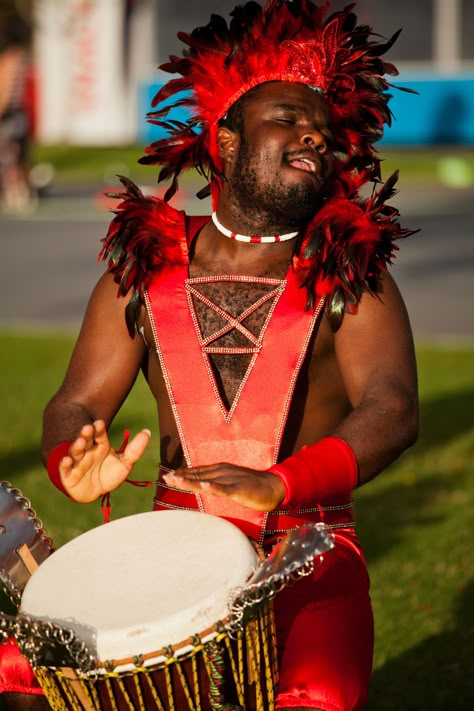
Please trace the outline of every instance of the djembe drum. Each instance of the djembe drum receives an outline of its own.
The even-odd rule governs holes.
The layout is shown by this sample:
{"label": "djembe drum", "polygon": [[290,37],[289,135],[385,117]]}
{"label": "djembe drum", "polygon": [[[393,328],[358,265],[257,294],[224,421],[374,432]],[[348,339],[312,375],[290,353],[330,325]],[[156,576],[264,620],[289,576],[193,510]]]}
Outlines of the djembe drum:
{"label": "djembe drum", "polygon": [[318,524],[300,528],[266,559],[237,527],[222,519],[198,512],[168,511],[133,515],[91,530],[68,543],[44,560],[26,584],[21,599],[21,613],[14,618],[1,613],[0,632],[14,636],[32,666],[52,708],[59,711],[120,711],[124,710],[189,711],[273,711],[277,673],[277,662],[271,598],[280,588],[312,569],[314,557],[333,547],[332,537]]}

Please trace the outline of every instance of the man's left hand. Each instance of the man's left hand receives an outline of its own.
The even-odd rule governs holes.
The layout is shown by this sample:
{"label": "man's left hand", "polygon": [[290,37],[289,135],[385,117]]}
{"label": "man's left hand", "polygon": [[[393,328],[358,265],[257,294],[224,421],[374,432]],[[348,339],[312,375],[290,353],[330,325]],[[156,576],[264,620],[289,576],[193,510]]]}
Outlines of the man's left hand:
{"label": "man's left hand", "polygon": [[285,493],[283,485],[279,478],[271,472],[254,470],[225,463],[221,463],[199,467],[178,469],[163,476],[166,484],[180,489],[208,495],[227,497],[239,504],[258,511],[271,511],[278,507],[284,499]]}

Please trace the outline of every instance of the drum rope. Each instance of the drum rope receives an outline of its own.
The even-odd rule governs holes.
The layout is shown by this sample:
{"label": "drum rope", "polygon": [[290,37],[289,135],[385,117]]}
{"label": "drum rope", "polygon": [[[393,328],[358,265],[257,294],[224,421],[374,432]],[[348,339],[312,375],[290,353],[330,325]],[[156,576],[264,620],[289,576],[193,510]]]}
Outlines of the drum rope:
{"label": "drum rope", "polygon": [[118,711],[117,705],[115,699],[115,695],[114,697],[111,681],[112,677],[116,677],[117,675],[110,673],[106,676],[105,681],[106,688],[109,696],[109,697],[112,709],[112,711]]}
{"label": "drum rope", "polygon": [[195,693],[196,707],[196,711],[202,711],[201,702],[201,698],[199,678],[198,670],[197,657],[195,653],[191,658],[192,670],[192,674],[194,686]]}
{"label": "drum rope", "polygon": [[[189,706],[190,711],[196,711],[196,707],[193,701],[191,693],[187,681],[180,663],[178,659],[174,655],[172,647],[166,647],[164,650],[166,655],[168,656],[167,663],[170,664],[174,664],[176,671]],[[198,692],[199,694],[199,687]]]}
{"label": "drum rope", "polygon": [[146,711],[145,703],[144,700],[142,690],[140,683],[139,673],[135,673],[133,677],[135,688],[136,693],[139,705],[140,705],[140,711]]}
{"label": "drum rope", "polygon": [[[238,698],[238,701],[243,707],[245,703],[243,687],[243,675],[239,673],[236,662],[234,652],[232,648],[231,639],[228,635],[226,635],[225,642],[227,650],[231,665],[235,686]],[[240,647],[242,644],[241,635],[239,637],[237,643]]]}
{"label": "drum rope", "polygon": [[99,709],[100,709],[100,703],[96,686],[93,680],[88,681],[88,686],[90,690],[94,706],[94,708]]}
{"label": "drum rope", "polygon": [[249,682],[255,684],[256,711],[265,711],[260,675],[259,671],[260,667],[260,639],[258,633],[258,627],[254,624],[255,620],[252,620],[246,627],[245,632],[247,645],[248,665],[248,674]]}
{"label": "drum rope", "polygon": [[145,673],[145,678],[147,682],[148,686],[156,705],[157,711],[165,711],[164,707],[161,700],[152,675],[147,668],[143,668],[143,672]]}
{"label": "drum rope", "polygon": [[68,681],[62,672],[58,674],[61,689],[63,693],[66,697],[70,705],[70,708],[74,711],[82,711],[82,705],[78,701],[76,696],[71,694],[72,688]]}
{"label": "drum rope", "polygon": [[212,711],[241,711],[241,706],[236,706],[225,701],[223,691],[225,680],[225,669],[224,648],[217,641],[211,641],[206,646],[211,669],[211,673],[209,679],[210,684],[209,691],[209,700]]}
{"label": "drum rope", "polygon": [[126,688],[122,677],[119,675],[117,678],[117,684],[122,694],[124,700],[128,707],[129,711],[145,711],[143,704],[140,704],[140,709],[137,709]]}
{"label": "drum rope", "polygon": [[43,668],[35,669],[35,674],[44,692],[50,706],[53,711],[64,711],[64,702],[60,692],[53,680],[54,680],[49,671]]}
{"label": "drum rope", "polygon": [[274,687],[275,681],[273,673],[274,673],[274,665],[272,664],[273,660],[270,660],[268,628],[269,622],[269,605],[272,603],[267,603],[264,607],[263,614],[257,621],[262,639],[262,644],[264,659],[265,678],[267,693],[267,702],[269,708],[273,708],[274,702]]}
{"label": "drum rope", "polygon": [[166,687],[168,698],[168,702],[170,711],[176,711],[174,701],[173,691],[171,679],[170,666],[168,663],[164,668],[165,674],[165,679]]}

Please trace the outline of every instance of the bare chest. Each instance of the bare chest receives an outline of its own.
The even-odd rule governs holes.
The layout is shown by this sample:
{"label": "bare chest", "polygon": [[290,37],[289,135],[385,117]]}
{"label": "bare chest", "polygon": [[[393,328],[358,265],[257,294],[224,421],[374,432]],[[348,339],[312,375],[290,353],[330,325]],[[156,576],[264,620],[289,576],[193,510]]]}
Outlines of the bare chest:
{"label": "bare chest", "polygon": [[201,343],[206,352],[215,382],[225,407],[229,410],[242,383],[254,355],[258,350],[284,284],[283,280],[267,278],[242,278],[236,277],[211,280],[192,279],[189,285],[190,291],[190,306]]}

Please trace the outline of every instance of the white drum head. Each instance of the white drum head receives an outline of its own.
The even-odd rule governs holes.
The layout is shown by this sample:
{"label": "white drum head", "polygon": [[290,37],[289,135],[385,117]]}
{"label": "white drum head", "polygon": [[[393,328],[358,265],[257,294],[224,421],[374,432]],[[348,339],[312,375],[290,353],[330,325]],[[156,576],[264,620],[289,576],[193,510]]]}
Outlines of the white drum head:
{"label": "white drum head", "polygon": [[100,661],[116,660],[150,653],[168,645],[178,644],[193,635],[201,633],[228,615],[227,605],[230,593],[244,584],[258,565],[258,555],[247,538],[237,527],[223,519],[202,512],[174,511],[152,512],[126,517],[91,530],[68,543],[43,562],[28,582],[23,593],[21,611],[25,614],[51,621],[74,630]]}

